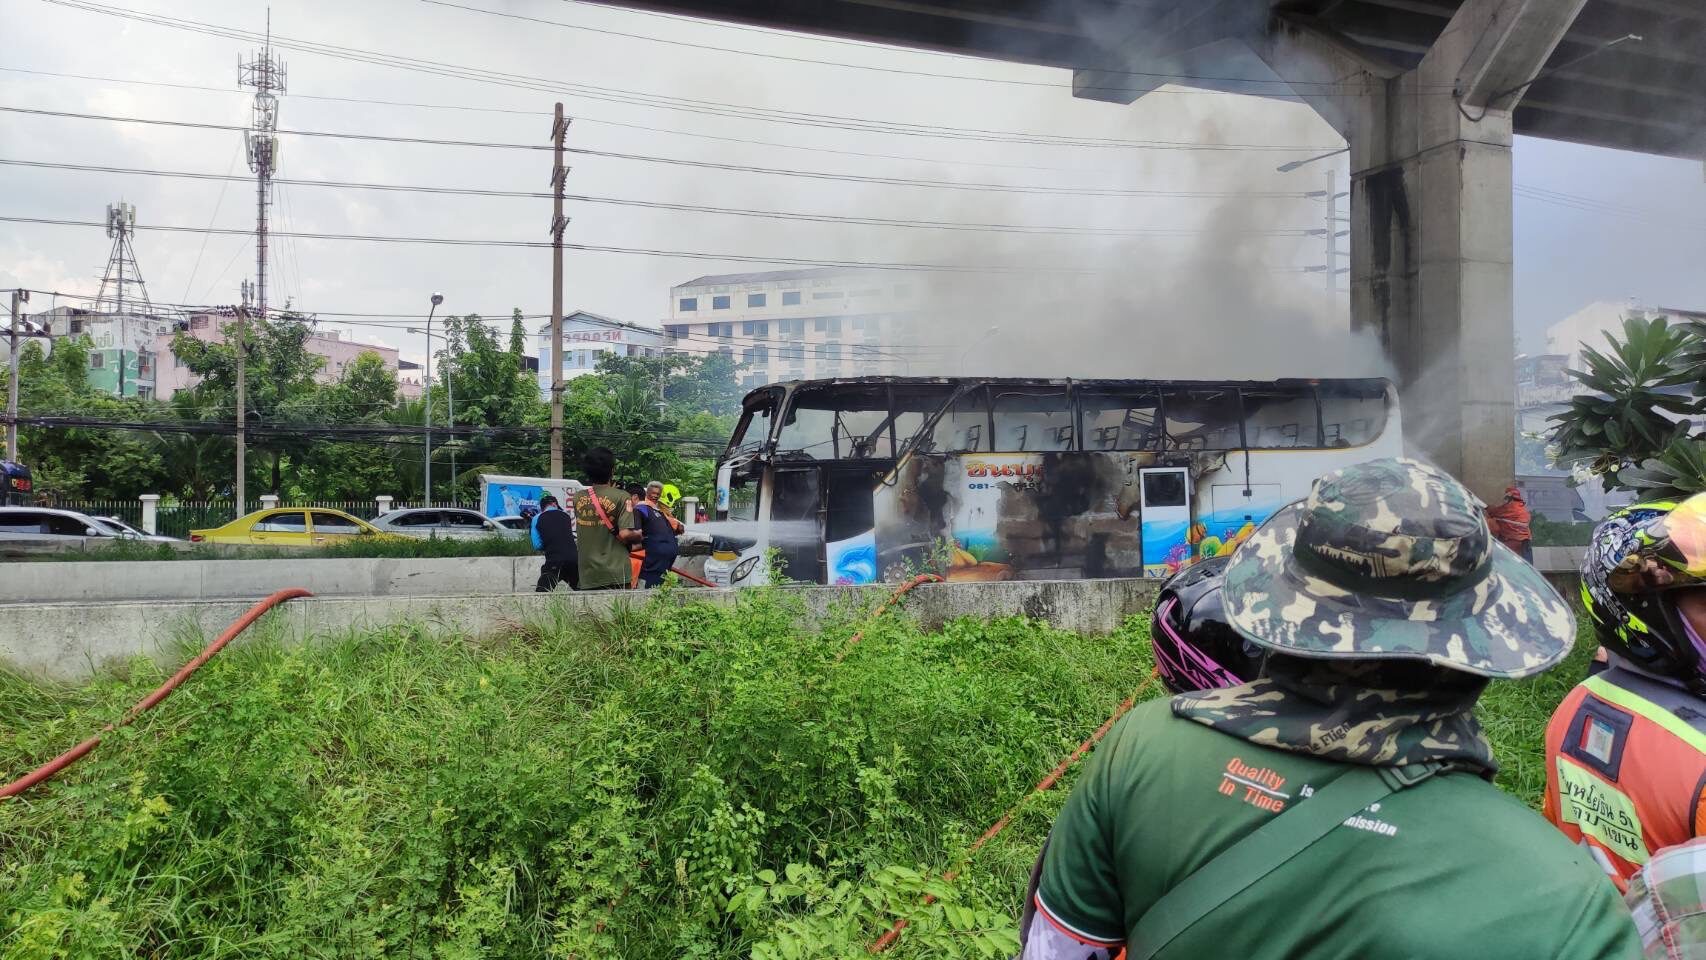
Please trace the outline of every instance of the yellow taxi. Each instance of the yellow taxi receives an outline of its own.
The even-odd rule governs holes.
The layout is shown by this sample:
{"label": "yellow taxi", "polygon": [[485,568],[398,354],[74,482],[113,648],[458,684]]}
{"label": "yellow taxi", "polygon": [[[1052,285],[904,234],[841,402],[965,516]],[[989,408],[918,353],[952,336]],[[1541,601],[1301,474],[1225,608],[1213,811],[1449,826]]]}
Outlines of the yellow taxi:
{"label": "yellow taxi", "polygon": [[189,541],[200,543],[271,545],[278,546],[321,546],[352,541],[357,538],[394,539],[368,523],[342,511],[325,508],[289,508],[268,509],[252,512],[220,527],[190,531]]}

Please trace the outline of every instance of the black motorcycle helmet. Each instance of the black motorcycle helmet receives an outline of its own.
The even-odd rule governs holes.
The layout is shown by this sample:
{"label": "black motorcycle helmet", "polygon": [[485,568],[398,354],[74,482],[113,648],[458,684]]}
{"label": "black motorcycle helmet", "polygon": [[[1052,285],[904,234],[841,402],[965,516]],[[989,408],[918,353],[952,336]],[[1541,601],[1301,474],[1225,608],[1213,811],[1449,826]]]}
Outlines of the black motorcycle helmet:
{"label": "black motorcycle helmet", "polygon": [[1240,685],[1258,677],[1266,653],[1246,639],[1228,624],[1222,604],[1221,579],[1231,555],[1202,560],[1181,570],[1162,585],[1152,617],[1151,638],[1157,669],[1164,685],[1175,694]]}
{"label": "black motorcycle helmet", "polygon": [[1684,603],[1684,594],[1697,601],[1706,589],[1706,492],[1682,501],[1661,501],[1637,504],[1611,515],[1595,529],[1582,564],[1582,598],[1601,644],[1642,670],[1678,680],[1698,695],[1706,696],[1706,622],[1701,603]]}

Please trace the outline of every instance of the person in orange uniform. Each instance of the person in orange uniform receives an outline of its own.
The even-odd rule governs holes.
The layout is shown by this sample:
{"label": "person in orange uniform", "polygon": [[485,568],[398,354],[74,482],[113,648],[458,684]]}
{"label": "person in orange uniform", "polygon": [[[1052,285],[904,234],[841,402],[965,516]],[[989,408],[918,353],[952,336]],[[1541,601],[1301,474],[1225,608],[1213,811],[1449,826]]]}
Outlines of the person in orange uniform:
{"label": "person in orange uniform", "polygon": [[1528,562],[1533,563],[1531,526],[1532,518],[1521,490],[1513,485],[1506,488],[1504,501],[1485,510],[1491,531],[1497,539]]}
{"label": "person in orange uniform", "polygon": [[1615,513],[1596,528],[1582,566],[1582,598],[1606,654],[1606,668],[1577,685],[1553,714],[1546,734],[1547,782],[1543,812],[1568,837],[1587,848],[1621,891],[1654,852],[1706,833],[1706,492],[1683,501],[1640,504]]}

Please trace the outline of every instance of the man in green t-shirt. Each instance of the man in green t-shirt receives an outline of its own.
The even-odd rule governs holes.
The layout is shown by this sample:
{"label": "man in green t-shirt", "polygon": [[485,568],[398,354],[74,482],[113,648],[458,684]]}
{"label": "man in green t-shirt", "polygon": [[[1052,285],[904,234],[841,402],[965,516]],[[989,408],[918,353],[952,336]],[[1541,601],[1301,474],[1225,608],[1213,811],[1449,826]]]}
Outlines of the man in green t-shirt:
{"label": "man in green t-shirt", "polygon": [[611,484],[615,466],[614,454],[607,448],[595,447],[585,453],[582,464],[588,486],[576,495],[574,502],[580,590],[625,589],[631,585],[632,577],[629,553],[631,545],[639,543],[641,535],[629,495],[622,489]]}
{"label": "man in green t-shirt", "polygon": [[1235,552],[1224,574],[1224,603],[1230,625],[1269,653],[1259,680],[1148,703],[1124,717],[1099,747],[1050,832],[1022,921],[1023,960],[1107,960],[1123,950],[1128,958],[1321,958],[1325,960],[1458,960],[1462,958],[1608,960],[1642,955],[1630,916],[1583,850],[1562,841],[1539,816],[1491,785],[1495,762],[1472,709],[1488,680],[1540,673],[1566,656],[1575,635],[1571,611],[1533,568],[1490,538],[1482,504],[1448,475],[1414,461],[1385,459],[1353,466],[1319,479],[1308,499],[1283,509]]}

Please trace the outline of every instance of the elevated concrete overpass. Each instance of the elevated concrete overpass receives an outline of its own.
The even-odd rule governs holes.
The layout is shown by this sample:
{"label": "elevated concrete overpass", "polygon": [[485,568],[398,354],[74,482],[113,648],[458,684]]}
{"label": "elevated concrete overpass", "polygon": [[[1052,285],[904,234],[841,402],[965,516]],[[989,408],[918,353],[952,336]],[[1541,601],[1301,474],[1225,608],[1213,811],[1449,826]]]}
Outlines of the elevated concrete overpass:
{"label": "elevated concrete overpass", "polygon": [[1353,179],[1350,239],[1353,324],[1378,332],[1401,376],[1417,444],[1487,498],[1495,498],[1514,473],[1511,141],[1515,133],[1679,157],[1706,155],[1706,0],[814,0],[600,0],[604,3],[1072,69],[1074,96],[1126,105],[1167,83],[1306,101],[1348,141]]}

